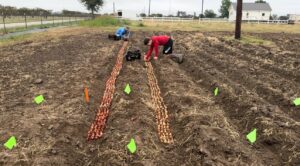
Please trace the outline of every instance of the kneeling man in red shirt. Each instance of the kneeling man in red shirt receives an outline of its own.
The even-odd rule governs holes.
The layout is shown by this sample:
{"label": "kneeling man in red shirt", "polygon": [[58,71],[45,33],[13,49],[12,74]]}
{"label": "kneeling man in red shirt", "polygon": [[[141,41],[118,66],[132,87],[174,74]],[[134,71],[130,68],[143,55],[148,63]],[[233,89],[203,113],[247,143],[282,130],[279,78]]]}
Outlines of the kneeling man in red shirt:
{"label": "kneeling man in red shirt", "polygon": [[144,40],[144,44],[150,46],[150,48],[146,55],[145,54],[144,60],[146,61],[150,61],[151,55],[154,48],[155,53],[154,60],[157,60],[158,58],[158,54],[159,46],[163,46],[163,54],[171,55],[169,56],[172,58],[176,58],[178,63],[182,63],[183,59],[181,54],[172,54],[173,50],[173,41],[171,37],[167,36],[153,36],[150,38],[145,38]]}

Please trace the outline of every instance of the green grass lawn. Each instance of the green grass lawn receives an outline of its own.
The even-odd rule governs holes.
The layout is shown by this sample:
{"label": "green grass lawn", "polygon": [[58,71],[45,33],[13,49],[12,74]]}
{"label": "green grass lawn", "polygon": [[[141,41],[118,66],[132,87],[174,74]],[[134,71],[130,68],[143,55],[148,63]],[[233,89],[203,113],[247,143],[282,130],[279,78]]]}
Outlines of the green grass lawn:
{"label": "green grass lawn", "polygon": [[91,20],[81,21],[79,25],[81,26],[88,27],[112,27],[127,26],[131,25],[131,21],[127,20],[123,20],[110,17],[99,17],[93,20]]}
{"label": "green grass lawn", "polygon": [[[141,28],[151,30],[168,31],[180,30],[187,31],[223,31],[234,32],[235,30],[235,25],[234,23],[226,22],[200,22],[196,21],[192,22],[154,22],[148,21],[143,23],[145,27]],[[269,24],[243,23],[242,26],[242,32],[246,32],[263,33],[267,32],[274,33],[279,33],[283,32],[288,33],[300,33],[300,24],[289,25],[287,24]]]}
{"label": "green grass lawn", "polygon": [[32,35],[30,34],[26,34],[24,35],[16,36],[0,40],[0,46],[6,45],[7,44],[14,43],[19,41],[23,41],[27,39]]}
{"label": "green grass lawn", "polygon": [[[93,20],[83,21],[79,24],[82,26],[89,27],[95,27],[100,28],[106,30],[115,29],[120,26],[126,26],[126,25],[130,26],[131,30],[159,31],[168,31],[168,32],[177,30],[186,31],[199,31],[206,32],[221,31],[234,32],[235,28],[235,24],[228,22],[201,22],[197,21],[189,22],[161,22],[155,21],[157,22],[147,21],[139,21],[119,20],[115,18],[109,17],[100,17]],[[300,33],[300,24],[289,25],[285,24],[266,24],[246,23],[242,23],[242,32],[246,32],[263,33],[267,32],[274,33],[279,33],[283,32],[288,33]]]}
{"label": "green grass lawn", "polygon": [[[13,23],[25,23],[25,17],[23,16],[13,16],[11,17],[7,17],[5,18],[5,22],[6,24]],[[53,19],[56,20],[63,20],[61,19],[67,20],[71,19],[72,20],[79,19],[79,16],[78,18],[72,17],[63,17],[59,16],[59,17],[57,16],[53,17],[51,16],[46,17],[48,18],[43,17],[42,20],[45,21],[53,21]],[[27,16],[26,18],[27,22],[36,22],[41,21],[41,17],[40,16],[30,17],[32,16]],[[0,24],[3,24],[3,18],[4,17],[0,16]]]}
{"label": "green grass lawn", "polygon": [[[52,27],[63,26],[77,25],[79,23],[77,22],[66,22],[62,23],[51,23],[40,25],[31,25],[26,28],[25,25],[22,27],[11,28],[7,28],[6,32],[9,33],[19,32],[29,30],[38,28],[43,29]],[[4,29],[0,29],[0,36],[1,34],[3,35],[5,34]]]}
{"label": "green grass lawn", "polygon": [[[91,27],[100,28],[104,30],[113,30],[121,26],[130,26],[131,30],[157,31],[172,31],[176,30],[189,31],[198,31],[202,32],[213,31],[221,31],[234,32],[235,28],[235,24],[227,22],[201,22],[197,21],[189,22],[161,22],[155,21],[157,22],[147,21],[132,21],[105,16],[106,17],[99,17],[93,20],[80,21],[79,25],[83,27]],[[300,24],[291,25],[283,24],[270,24],[242,23],[242,32],[247,32],[262,33],[266,32],[279,33],[283,32],[288,33],[300,33]],[[48,20],[43,20],[46,21]]]}
{"label": "green grass lawn", "polygon": [[276,47],[276,44],[274,42],[267,40],[262,39],[254,36],[247,35],[243,35],[240,40],[235,40],[233,36],[224,36],[223,38],[228,41],[235,41],[240,42],[244,44],[260,45],[270,47]]}
{"label": "green grass lawn", "polygon": [[[123,26],[129,26],[133,31],[137,30],[148,31],[164,31],[169,32],[177,30],[186,31],[212,32],[220,31],[229,32],[234,32],[235,27],[234,23],[226,23],[200,22],[196,21],[192,22],[168,22],[134,21],[112,18],[113,17],[98,17],[97,19],[91,20],[80,21],[79,24],[73,24],[83,28],[94,28],[98,30],[114,32],[118,27]],[[288,33],[300,33],[300,24],[291,25],[277,24],[253,24],[243,23],[242,26],[242,32],[267,33],[279,33],[283,32]],[[260,39],[250,36],[246,36],[242,35],[242,39],[238,42],[248,43],[251,44],[266,45],[270,46],[274,43]],[[47,28],[53,25],[50,24],[41,26],[37,25],[28,27],[28,29],[39,28]],[[8,29],[9,32],[13,32],[24,31],[25,27]],[[223,37],[227,40],[233,40],[233,37]],[[22,40],[22,37],[18,38],[14,38],[11,40]],[[3,29],[1,29],[0,33],[3,33]],[[1,41],[3,43],[4,43],[10,40],[5,40],[5,42]],[[65,25],[69,25],[67,22]]]}

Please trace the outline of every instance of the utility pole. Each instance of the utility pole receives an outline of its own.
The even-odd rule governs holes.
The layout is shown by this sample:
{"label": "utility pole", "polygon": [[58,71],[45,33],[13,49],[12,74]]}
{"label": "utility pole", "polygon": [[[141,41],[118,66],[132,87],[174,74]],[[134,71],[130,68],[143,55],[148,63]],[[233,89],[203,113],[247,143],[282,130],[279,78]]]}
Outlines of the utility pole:
{"label": "utility pole", "polygon": [[54,15],[52,15],[53,27],[54,25]]}
{"label": "utility pole", "polygon": [[171,0],[169,0],[169,8],[168,15],[171,15]]}
{"label": "utility pole", "polygon": [[151,0],[149,0],[149,6],[148,17],[150,17],[150,13],[151,5]]}
{"label": "utility pole", "polygon": [[115,2],[113,2],[113,12],[115,15]]}
{"label": "utility pole", "polygon": [[202,0],[202,5],[201,18],[205,15],[203,15],[204,4],[204,0]]}
{"label": "utility pole", "polygon": [[25,21],[25,26],[27,30],[27,18],[26,13],[24,13]]}
{"label": "utility pole", "polygon": [[238,0],[237,3],[237,7],[236,22],[235,37],[235,39],[240,39],[241,37],[241,26],[242,16],[242,12],[243,0]]}
{"label": "utility pole", "polygon": [[43,24],[43,15],[41,11],[40,15],[41,19],[41,27]]}
{"label": "utility pole", "polygon": [[6,16],[4,12],[2,12],[3,23],[4,29],[4,34],[7,34],[7,32],[5,24],[5,20]]}

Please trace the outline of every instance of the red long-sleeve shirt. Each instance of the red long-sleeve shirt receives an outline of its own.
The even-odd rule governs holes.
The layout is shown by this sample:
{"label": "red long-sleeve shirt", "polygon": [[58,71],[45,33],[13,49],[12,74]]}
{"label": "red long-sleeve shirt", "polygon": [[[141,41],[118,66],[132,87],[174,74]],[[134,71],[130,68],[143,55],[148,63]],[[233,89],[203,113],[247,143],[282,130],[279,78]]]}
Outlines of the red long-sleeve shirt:
{"label": "red long-sleeve shirt", "polygon": [[158,52],[159,46],[164,45],[166,45],[170,38],[169,36],[154,36],[151,38],[152,42],[152,43],[148,52],[147,53],[146,58],[149,59],[153,51],[154,48],[155,51],[155,57],[158,57]]}

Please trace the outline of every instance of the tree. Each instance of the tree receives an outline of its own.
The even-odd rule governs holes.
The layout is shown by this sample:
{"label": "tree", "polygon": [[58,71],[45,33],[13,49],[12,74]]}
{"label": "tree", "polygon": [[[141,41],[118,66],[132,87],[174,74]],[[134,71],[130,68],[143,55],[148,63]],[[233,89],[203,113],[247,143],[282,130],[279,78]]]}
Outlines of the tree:
{"label": "tree", "polygon": [[221,17],[224,18],[226,17],[227,19],[229,16],[229,8],[231,4],[230,0],[222,0],[222,4],[220,9],[219,12],[221,13]]}
{"label": "tree", "polygon": [[19,15],[25,15],[23,14],[30,15],[30,9],[26,8],[22,8],[18,9],[18,11]]}
{"label": "tree", "polygon": [[255,3],[266,3],[266,1],[262,0],[256,0]]}
{"label": "tree", "polygon": [[104,0],[80,0],[82,4],[83,3],[86,7],[87,9],[91,11],[92,16],[94,19],[94,13],[98,11],[99,11],[100,7],[102,7],[104,2],[102,1]]}
{"label": "tree", "polygon": [[278,15],[274,14],[270,16],[270,20],[278,20]]}
{"label": "tree", "polygon": [[156,14],[154,13],[149,16],[151,17],[162,17],[163,15],[159,13]]}
{"label": "tree", "polygon": [[177,17],[185,17],[186,16],[186,12],[184,11],[178,11],[177,13]]}
{"label": "tree", "polygon": [[2,10],[3,13],[7,16],[17,15],[18,13],[17,8],[9,6],[4,6]]}
{"label": "tree", "polygon": [[280,15],[279,20],[289,20],[289,16],[281,16]]}
{"label": "tree", "polygon": [[204,15],[206,18],[215,18],[216,16],[216,15],[213,10],[205,10]]}
{"label": "tree", "polygon": [[157,12],[156,17],[163,17],[163,14],[158,13]]}
{"label": "tree", "polygon": [[140,13],[140,17],[145,17],[148,16],[144,13]]}

